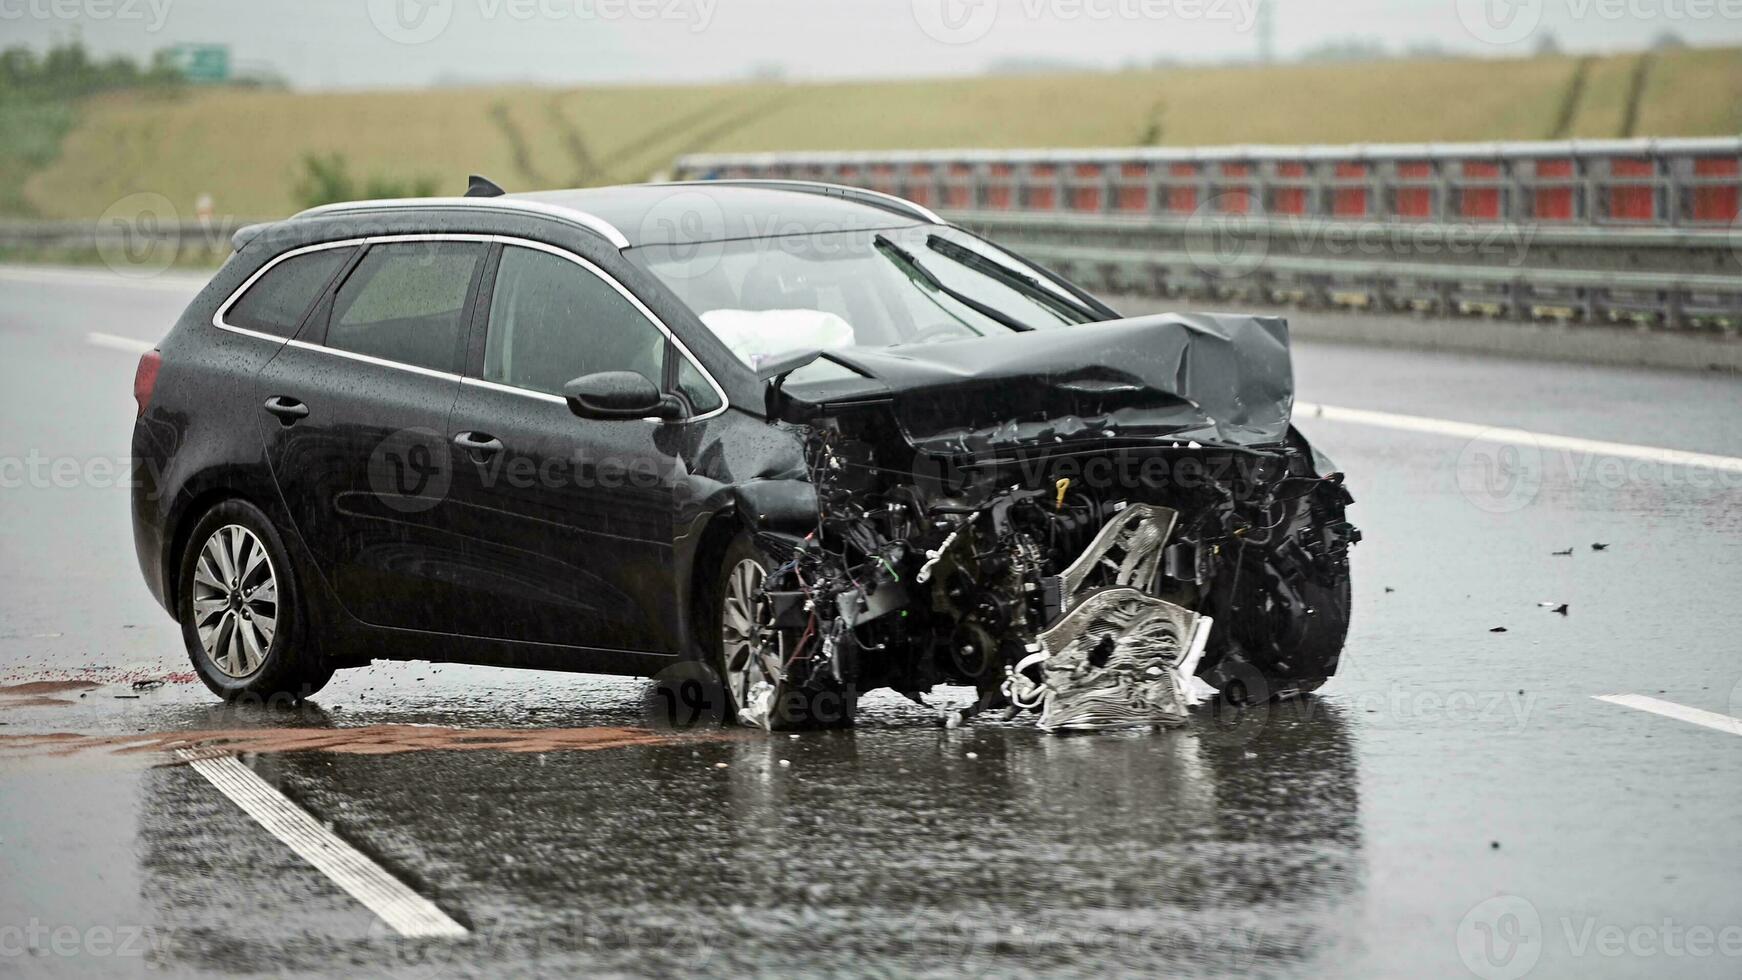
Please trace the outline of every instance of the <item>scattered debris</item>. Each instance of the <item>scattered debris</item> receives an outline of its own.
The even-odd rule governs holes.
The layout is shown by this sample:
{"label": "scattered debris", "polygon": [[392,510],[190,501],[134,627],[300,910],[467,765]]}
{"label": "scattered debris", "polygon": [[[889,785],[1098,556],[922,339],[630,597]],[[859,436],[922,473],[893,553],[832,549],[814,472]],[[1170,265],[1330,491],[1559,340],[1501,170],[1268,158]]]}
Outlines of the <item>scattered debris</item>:
{"label": "scattered debris", "polygon": [[1388,594],[1396,591],[1393,587],[1387,586],[1384,588],[1384,592]]}
{"label": "scattered debris", "polygon": [[1591,544],[1591,550],[1597,552],[1606,551],[1609,547],[1608,543],[1595,542]]}
{"label": "scattered debris", "polygon": [[19,683],[0,687],[0,697],[12,697],[34,695],[44,695],[89,690],[101,686],[94,681],[78,680],[50,681],[45,680]]}
{"label": "scattered debris", "polygon": [[1507,628],[1503,626],[1490,627],[1489,633],[1504,633],[1509,632]]}
{"label": "scattered debris", "polygon": [[1574,553],[1574,547],[1569,547],[1564,550],[1551,552],[1551,556],[1572,556]]}
{"label": "scattered debris", "polygon": [[142,679],[134,681],[131,686],[132,690],[139,692],[153,690],[164,685],[167,682],[162,678],[153,678],[149,679]]}
{"label": "scattered debris", "polygon": [[1549,609],[1553,612],[1564,616],[1568,615],[1569,604],[1564,602],[1558,604],[1552,601],[1543,601],[1536,604],[1542,608]]}

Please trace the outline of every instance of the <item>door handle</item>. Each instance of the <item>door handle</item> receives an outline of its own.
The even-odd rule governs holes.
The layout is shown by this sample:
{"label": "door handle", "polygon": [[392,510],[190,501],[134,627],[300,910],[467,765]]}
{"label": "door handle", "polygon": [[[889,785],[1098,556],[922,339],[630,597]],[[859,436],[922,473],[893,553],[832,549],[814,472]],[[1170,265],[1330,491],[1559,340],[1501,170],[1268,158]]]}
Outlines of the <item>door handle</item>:
{"label": "door handle", "polygon": [[463,431],[454,436],[453,441],[454,445],[471,454],[473,458],[479,460],[488,458],[501,452],[504,447],[500,440],[485,433],[473,431]]}
{"label": "door handle", "polygon": [[266,411],[278,417],[283,425],[288,426],[309,415],[309,407],[297,399],[286,396],[272,396],[265,400],[264,407]]}

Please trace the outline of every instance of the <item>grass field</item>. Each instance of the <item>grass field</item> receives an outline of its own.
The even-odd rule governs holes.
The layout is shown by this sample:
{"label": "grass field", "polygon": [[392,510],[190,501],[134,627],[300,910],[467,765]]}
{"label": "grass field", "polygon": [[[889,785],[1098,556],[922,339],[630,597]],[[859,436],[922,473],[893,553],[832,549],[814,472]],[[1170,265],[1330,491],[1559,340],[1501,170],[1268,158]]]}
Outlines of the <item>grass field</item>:
{"label": "grass field", "polygon": [[1742,132],[1742,49],[1704,49],[1657,53],[1641,72],[1638,54],[1590,58],[1563,56],[1511,61],[1419,61],[885,82],[564,89],[496,88],[329,94],[194,89],[175,96],[109,95],[85,103],[51,163],[34,152],[21,182],[18,167],[0,167],[0,209],[56,217],[91,217],[133,191],[155,191],[188,208],[200,193],[211,193],[221,214],[270,217],[294,210],[293,189],[305,154],[341,152],[357,177],[432,178],[457,193],[469,172],[484,172],[512,190],[642,180],[687,152],[764,150],[1391,142],[1721,135]]}

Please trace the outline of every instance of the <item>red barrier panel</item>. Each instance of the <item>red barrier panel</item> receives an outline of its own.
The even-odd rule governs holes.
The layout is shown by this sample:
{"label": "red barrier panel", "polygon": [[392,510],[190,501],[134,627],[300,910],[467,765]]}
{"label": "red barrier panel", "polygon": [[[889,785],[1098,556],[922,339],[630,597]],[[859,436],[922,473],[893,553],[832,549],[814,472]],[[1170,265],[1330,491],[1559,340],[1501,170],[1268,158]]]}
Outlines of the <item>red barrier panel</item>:
{"label": "red barrier panel", "polygon": [[[1270,213],[1300,215],[1308,214],[1308,204],[1309,192],[1307,186],[1285,186],[1273,188],[1269,205]],[[1275,167],[1276,176],[1280,179],[1304,181],[1308,173],[1306,164],[1298,162],[1278,162]]]}
{"label": "red barrier panel", "polygon": [[[1459,213],[1462,218],[1477,220],[1498,220],[1501,216],[1502,197],[1500,188],[1496,186],[1470,186],[1462,188],[1460,196]],[[1502,175],[1502,168],[1498,162],[1486,161],[1463,161],[1460,171],[1465,180],[1498,180]]]}
{"label": "red barrier panel", "polygon": [[[1394,203],[1394,213],[1399,217],[1430,218],[1434,215],[1433,187],[1413,185],[1398,187],[1395,192]],[[1400,182],[1431,181],[1434,176],[1433,163],[1426,161],[1408,161],[1397,164],[1397,176]]]}
{"label": "red barrier panel", "polygon": [[986,189],[987,199],[985,205],[995,209],[1010,209],[1013,204],[1013,184],[1012,177],[1015,169],[1009,164],[992,164],[989,169],[989,179]]}
{"label": "red barrier panel", "polygon": [[1122,211],[1148,211],[1150,207],[1147,180],[1149,171],[1147,164],[1137,163],[1122,164],[1120,171],[1121,182],[1117,192],[1116,208]]}
{"label": "red barrier panel", "polygon": [[[1692,193],[1691,216],[1695,222],[1729,224],[1737,219],[1742,198],[1742,190],[1736,179],[1723,184],[1695,186]],[[1693,160],[1695,177],[1738,177],[1742,172],[1738,159],[1731,157],[1710,157]]]}
{"label": "red barrier panel", "polygon": [[869,170],[869,189],[888,194],[897,194],[895,167],[890,164],[872,164]]}
{"label": "red barrier panel", "polygon": [[[1338,217],[1363,217],[1369,213],[1368,198],[1368,188],[1364,186],[1343,186],[1335,188],[1332,192],[1332,213]],[[1354,163],[1347,162],[1335,164],[1334,175],[1338,180],[1351,180],[1365,178],[1370,170],[1366,163]]]}
{"label": "red barrier panel", "polygon": [[[1198,205],[1198,194],[1195,186],[1171,186],[1167,192],[1167,210],[1174,213],[1190,213],[1195,211]],[[1176,163],[1169,166],[1169,176],[1176,179],[1186,179],[1195,178],[1198,174],[1197,164],[1187,163]]]}
{"label": "red barrier panel", "polygon": [[948,208],[967,209],[973,206],[971,181],[974,168],[970,164],[949,164],[948,171],[949,183],[946,187],[944,206]]}
{"label": "red barrier panel", "polygon": [[1575,197],[1575,187],[1572,182],[1576,175],[1575,161],[1568,159],[1546,159],[1534,161],[1534,176],[1540,181],[1555,179],[1567,179],[1567,184],[1538,184],[1532,191],[1532,216],[1538,220],[1549,221],[1572,221],[1576,218]]}
{"label": "red barrier panel", "polygon": [[1069,207],[1074,210],[1083,211],[1100,211],[1102,207],[1102,187],[1100,183],[1103,168],[1097,164],[1078,164],[1073,169],[1073,176],[1078,180],[1092,182],[1086,186],[1073,186],[1069,192]]}
{"label": "red barrier panel", "polygon": [[902,179],[901,196],[923,206],[930,206],[933,194],[932,174],[934,170],[930,164],[915,163],[908,166]]}
{"label": "red barrier panel", "polygon": [[1254,192],[1248,181],[1253,172],[1252,164],[1240,162],[1224,162],[1220,168],[1220,174],[1224,182],[1220,188],[1217,196],[1219,212],[1231,214],[1249,214],[1253,209]]}
{"label": "red barrier panel", "polygon": [[[1655,188],[1649,184],[1612,184],[1608,190],[1609,216],[1616,219],[1643,221],[1653,221],[1656,217]],[[1653,177],[1656,172],[1654,162],[1649,159],[1612,158],[1609,162],[1611,177]]]}
{"label": "red barrier panel", "polygon": [[1057,206],[1057,190],[1056,186],[1057,168],[1050,164],[1037,164],[1031,166],[1028,172],[1023,204],[1026,209],[1035,210],[1054,210]]}

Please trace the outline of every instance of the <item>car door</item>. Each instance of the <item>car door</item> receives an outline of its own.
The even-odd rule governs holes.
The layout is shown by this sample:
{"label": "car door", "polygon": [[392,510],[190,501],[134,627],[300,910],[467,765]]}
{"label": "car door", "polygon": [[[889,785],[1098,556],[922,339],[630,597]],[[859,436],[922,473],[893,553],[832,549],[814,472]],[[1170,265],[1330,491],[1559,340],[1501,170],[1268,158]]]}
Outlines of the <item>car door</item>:
{"label": "car door", "polygon": [[669,338],[642,304],[594,265],[559,249],[527,243],[504,245],[473,341],[471,363],[449,423],[452,458],[449,524],[465,541],[467,592],[459,607],[467,633],[497,639],[654,653],[676,653],[673,565],[673,488],[684,467],[675,450],[682,423],[583,420],[572,413],[561,393],[566,382],[591,372],[633,370],[660,384],[665,372]]}
{"label": "car door", "polygon": [[471,240],[418,238],[373,240],[317,307],[299,333],[262,372],[262,428],[268,461],[296,528],[343,607],[365,623],[402,628],[440,629],[456,586],[452,536],[442,532],[448,480],[447,421],[456,398],[472,307],[490,248],[482,237]]}

